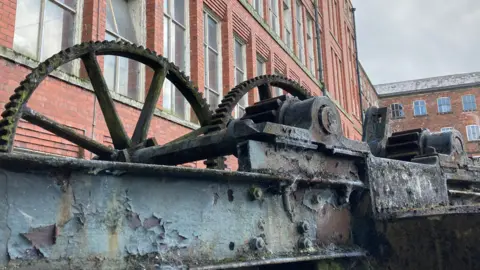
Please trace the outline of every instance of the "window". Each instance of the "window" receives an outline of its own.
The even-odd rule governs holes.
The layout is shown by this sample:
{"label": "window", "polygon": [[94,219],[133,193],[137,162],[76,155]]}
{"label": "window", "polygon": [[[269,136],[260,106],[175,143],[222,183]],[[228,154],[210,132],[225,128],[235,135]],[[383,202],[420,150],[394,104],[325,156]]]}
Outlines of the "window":
{"label": "window", "polygon": [[[188,62],[189,56],[188,41],[187,23],[188,21],[188,3],[184,0],[164,0],[164,56],[177,65],[182,71],[187,72],[189,71]],[[170,111],[179,117],[186,120],[190,119],[189,107],[187,102],[178,89],[172,85],[169,81],[165,81],[163,92],[163,108]]]}
{"label": "window", "polygon": [[438,108],[438,112],[441,113],[446,113],[451,112],[451,107],[450,98],[448,97],[442,97],[437,99]]}
{"label": "window", "polygon": [[395,104],[391,104],[391,107],[392,117],[394,119],[402,118],[406,115],[404,115],[403,106],[402,104],[394,103]]}
{"label": "window", "polygon": [[296,35],[297,45],[297,55],[300,59],[303,64],[305,64],[304,45],[303,24],[303,8],[302,4],[298,1],[296,1],[296,29],[297,37]]}
{"label": "window", "polygon": [[467,127],[466,125],[467,135],[468,141],[473,141],[480,140],[480,127],[477,125],[468,125]]}
{"label": "window", "polygon": [[414,101],[414,116],[420,116],[425,115],[427,114],[426,105],[425,101],[423,100],[416,100],[418,101]]}
{"label": "window", "polygon": [[464,95],[466,96],[462,96],[463,110],[464,111],[475,111],[476,109],[476,103],[475,96],[473,95]]}
{"label": "window", "polygon": [[443,129],[442,127],[440,131],[443,132],[447,132],[453,130],[453,128],[451,127],[444,127]]}
{"label": "window", "polygon": [[[245,45],[236,38],[234,40],[234,64],[235,86],[246,80],[246,66],[245,49]],[[235,111],[236,117],[238,118],[242,117],[245,113],[245,109],[248,105],[248,93],[242,97],[242,98],[237,105]]]}
{"label": "window", "polygon": [[284,26],[284,35],[283,39],[288,48],[292,49],[293,47],[292,26],[292,12],[290,8],[290,0],[283,0],[283,6]]}
{"label": "window", "polygon": [[329,19],[330,28],[332,31],[335,38],[338,42],[340,31],[340,25],[339,20],[340,14],[338,2],[337,0],[329,0],[328,9],[330,16],[329,15],[330,21]]}
{"label": "window", "polygon": [[263,18],[263,0],[254,0],[253,2],[253,6],[257,13]]}
{"label": "window", "polygon": [[[43,61],[62,50],[66,48],[74,45],[76,38],[75,23],[75,19],[77,15],[77,0],[17,0],[17,5],[13,49],[31,58],[39,61]],[[59,68],[62,70],[70,73],[73,71],[72,62]]]}
{"label": "window", "polygon": [[[272,87],[272,96],[275,97],[283,95],[283,90],[280,88],[276,87]],[[283,76],[284,75],[279,72],[279,71],[276,70],[274,71],[275,75]]]}
{"label": "window", "polygon": [[[256,76],[264,75],[266,72],[266,62],[262,57],[258,56],[257,55],[256,64]],[[257,93],[255,96],[255,102],[258,102],[259,100],[258,90]]]}
{"label": "window", "polygon": [[270,25],[273,31],[278,35],[280,35],[280,31],[279,14],[279,4],[278,0],[270,0],[269,10],[270,16]]}
{"label": "window", "polygon": [[[136,100],[141,100],[144,92],[139,89],[140,69],[140,64],[136,61],[127,59],[127,58],[109,55],[104,57],[104,77],[109,89],[118,93]],[[110,40],[123,41],[133,43],[138,43],[138,40],[130,14],[129,5],[126,0],[107,0],[107,21],[105,39]]]}
{"label": "window", "polygon": [[313,19],[309,16],[307,16],[307,44],[308,54],[307,58],[308,62],[308,67],[310,70],[312,74],[316,75],[316,69],[315,65],[314,52],[313,29],[314,23]]}
{"label": "window", "polygon": [[205,96],[212,110],[216,109],[220,101],[221,95],[221,61],[220,24],[209,13],[204,12],[204,49],[205,69],[204,67],[205,75]]}

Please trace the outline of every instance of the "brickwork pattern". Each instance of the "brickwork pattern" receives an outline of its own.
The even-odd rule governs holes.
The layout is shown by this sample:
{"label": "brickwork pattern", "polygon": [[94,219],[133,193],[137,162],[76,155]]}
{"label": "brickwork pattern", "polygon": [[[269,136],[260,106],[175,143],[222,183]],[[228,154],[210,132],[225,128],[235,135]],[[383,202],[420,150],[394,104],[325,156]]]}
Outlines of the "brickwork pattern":
{"label": "brickwork pattern", "polygon": [[[245,6],[246,0],[229,1],[225,0],[189,0],[190,72],[191,78],[203,93],[204,88],[203,13],[205,7],[218,18],[221,27],[221,41],[223,92],[224,96],[234,85],[234,45],[234,36],[240,37],[246,46],[247,77],[251,78],[256,75],[256,56],[261,55],[266,61],[266,72],[272,74],[276,70],[297,81],[316,95],[321,95],[321,91],[316,82],[304,72],[310,67],[302,67],[289,55],[296,54],[295,46],[292,52],[287,52],[278,42],[282,37],[284,28],[280,29],[280,37],[274,37],[251,15],[252,9]],[[48,77],[39,87],[29,102],[30,107],[101,142],[109,143],[109,135],[99,106],[92,92],[54,77]],[[337,1],[337,25],[331,25],[330,18],[334,10],[328,7],[332,1],[320,0],[320,18],[323,67],[327,89],[334,89],[333,73],[338,71],[332,66],[332,47],[343,63],[347,62],[349,52],[346,41],[348,33],[343,29],[354,29],[348,10],[351,6],[349,0]],[[341,113],[345,134],[354,139],[359,139],[361,127],[358,114],[355,109],[358,104],[358,87],[347,80],[348,65],[344,64],[340,71],[341,88],[336,92],[331,94],[333,98],[337,99],[348,115]],[[81,36],[82,41],[103,40],[105,36],[106,18],[106,0],[84,0],[82,15]],[[58,148],[65,148],[69,156],[80,155],[81,150],[75,149],[60,139],[51,139],[52,134],[42,133],[34,128],[22,128],[18,141],[17,146],[50,153],[61,154]],[[163,50],[163,0],[145,0],[146,46],[160,54]],[[3,105],[22,79],[30,72],[30,68],[14,62],[10,59],[2,58],[0,62],[0,104]],[[13,46],[16,0],[0,0],[0,45],[11,50]],[[150,133],[161,144],[187,133],[192,129],[160,117],[155,117],[152,122]],[[126,104],[117,103],[117,108],[128,133],[132,133],[139,114],[139,110]],[[307,59],[306,24],[306,14],[314,19],[314,10],[312,1],[302,0],[304,17],[303,18],[304,58]],[[295,1],[291,0],[293,42],[296,47]],[[261,16],[267,25],[269,21],[268,9],[270,1],[264,1],[264,12]],[[283,1],[279,0],[280,26],[283,27]],[[37,136],[48,138],[42,143],[26,139]],[[146,70],[146,84],[150,83],[153,72]],[[236,169],[235,159],[229,158],[228,162],[232,170]],[[332,28],[337,26],[340,31],[335,38]],[[249,103],[253,102],[256,93],[250,92]],[[202,167],[203,162],[196,162],[188,165]],[[99,63],[103,67],[103,57],[99,57]],[[91,155],[87,152],[82,154],[88,159]],[[86,78],[84,70],[79,75]],[[315,42],[314,53],[318,54]],[[160,98],[158,108],[162,110]]]}
{"label": "brickwork pattern", "polygon": [[[480,142],[476,141],[467,141],[466,125],[480,125],[480,113],[478,110],[480,103],[480,87],[470,87],[472,88],[454,89],[448,91],[430,92],[426,92],[413,95],[407,95],[395,97],[389,97],[381,98],[380,102],[382,106],[389,106],[394,103],[399,103],[403,105],[405,117],[401,119],[396,119],[392,120],[392,131],[398,131],[419,128],[427,128],[431,131],[438,132],[444,127],[453,127],[462,133],[466,146],[467,151],[472,155],[480,155]],[[475,95],[476,98],[477,110],[464,112],[462,104],[462,95]],[[452,112],[443,114],[438,112],[437,99],[441,97],[450,97]],[[417,100],[424,100],[426,104],[427,115],[421,116],[414,116],[414,107],[413,103]]]}

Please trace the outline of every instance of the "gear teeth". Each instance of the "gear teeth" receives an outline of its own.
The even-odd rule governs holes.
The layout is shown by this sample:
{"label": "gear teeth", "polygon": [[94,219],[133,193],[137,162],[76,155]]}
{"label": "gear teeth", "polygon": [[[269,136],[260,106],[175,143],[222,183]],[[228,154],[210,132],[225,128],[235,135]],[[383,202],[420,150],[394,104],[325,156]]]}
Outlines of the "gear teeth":
{"label": "gear teeth", "polygon": [[13,145],[16,127],[18,123],[20,108],[25,104],[36,89],[41,81],[51,72],[60,66],[73,60],[78,59],[85,54],[94,52],[101,50],[103,55],[109,55],[109,50],[117,52],[121,49],[129,59],[129,54],[139,57],[148,57],[150,62],[154,61],[158,64],[166,67],[169,80],[175,81],[184,96],[189,102],[197,117],[203,127],[210,122],[213,114],[206,100],[191,81],[189,77],[174,64],[150,49],[127,42],[108,41],[104,40],[102,41],[91,41],[78,44],[68,48],[54,55],[38,65],[37,67],[31,71],[14,91],[13,95],[8,99],[11,101],[5,104],[5,109],[2,114],[3,119],[0,120],[0,133],[2,136],[0,139],[0,151],[10,151]]}

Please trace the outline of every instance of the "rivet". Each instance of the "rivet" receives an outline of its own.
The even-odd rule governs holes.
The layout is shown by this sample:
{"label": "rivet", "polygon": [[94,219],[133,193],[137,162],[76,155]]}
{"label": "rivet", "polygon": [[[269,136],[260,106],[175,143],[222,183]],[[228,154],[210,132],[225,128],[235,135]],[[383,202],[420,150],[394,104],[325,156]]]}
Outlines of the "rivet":
{"label": "rivet", "polygon": [[254,250],[261,250],[265,248],[265,241],[260,237],[255,237],[257,238],[253,238],[250,242],[251,248]]}
{"label": "rivet", "polygon": [[252,187],[250,190],[250,195],[253,200],[261,200],[263,197],[263,192],[261,188],[257,187]]}
{"label": "rivet", "polygon": [[301,249],[308,249],[313,247],[313,244],[311,240],[305,237],[303,237],[299,239],[298,243],[298,247]]}
{"label": "rivet", "polygon": [[300,223],[299,222],[298,229],[299,233],[305,233],[309,231],[309,227],[310,227],[308,222],[304,221]]}

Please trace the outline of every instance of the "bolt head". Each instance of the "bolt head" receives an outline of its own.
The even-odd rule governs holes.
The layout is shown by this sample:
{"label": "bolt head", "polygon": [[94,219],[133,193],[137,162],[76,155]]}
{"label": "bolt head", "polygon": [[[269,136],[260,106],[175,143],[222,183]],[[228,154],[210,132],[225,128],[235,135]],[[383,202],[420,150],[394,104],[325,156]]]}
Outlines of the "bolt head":
{"label": "bolt head", "polygon": [[308,222],[304,221],[300,223],[298,227],[298,231],[303,234],[304,233],[308,232],[310,228],[308,227],[310,227]]}
{"label": "bolt head", "polygon": [[312,204],[319,204],[322,200],[321,195],[317,194],[315,195],[313,195],[311,199]]}
{"label": "bolt head", "polygon": [[250,190],[250,194],[253,200],[261,200],[263,197],[263,192],[261,188],[257,187],[252,187]]}
{"label": "bolt head", "polygon": [[299,239],[298,245],[300,249],[308,249],[313,247],[313,244],[311,240],[307,238],[303,237]]}
{"label": "bolt head", "polygon": [[250,243],[253,250],[262,250],[264,249],[266,245],[264,239],[260,237],[255,237],[257,238],[253,238]]}

